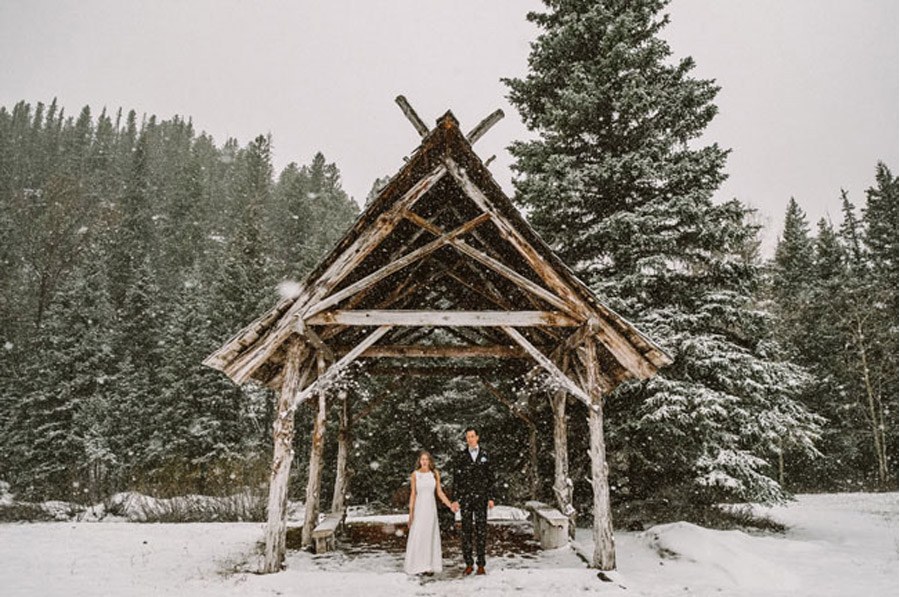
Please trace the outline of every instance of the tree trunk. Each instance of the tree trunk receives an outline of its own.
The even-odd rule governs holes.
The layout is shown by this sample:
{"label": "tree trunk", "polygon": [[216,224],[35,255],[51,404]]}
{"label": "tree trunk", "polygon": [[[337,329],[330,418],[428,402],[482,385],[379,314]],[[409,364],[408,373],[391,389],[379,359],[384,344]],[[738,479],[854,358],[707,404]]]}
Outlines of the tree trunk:
{"label": "tree trunk", "polygon": [[593,495],[593,538],[595,547],[591,565],[602,570],[612,570],[616,569],[615,552],[615,545],[610,504],[608,477],[603,424],[603,396],[599,389],[598,380],[599,374],[596,350],[593,340],[589,340],[586,344],[588,348],[585,366],[587,375],[587,392],[591,396],[593,404],[589,409],[589,425],[591,472]]}
{"label": "tree trunk", "polygon": [[886,484],[887,472],[886,463],[885,442],[883,425],[880,424],[880,397],[876,395],[871,380],[863,330],[860,321],[856,321],[855,338],[861,363],[864,384],[866,391],[869,418],[878,468],[879,487],[884,488]]}
{"label": "tree trunk", "polygon": [[[321,486],[322,463],[324,450],[324,438],[327,415],[327,407],[326,390],[323,388],[318,391],[318,409],[312,433],[308,477],[306,492],[305,514],[301,542],[304,548],[312,546],[312,533],[317,524],[319,511],[319,501]],[[316,355],[319,378],[320,380],[325,372],[324,356],[320,352]]]}
{"label": "tree trunk", "polygon": [[348,478],[348,458],[350,435],[347,391],[341,391],[339,395],[341,402],[339,424],[336,474],[331,509],[331,513],[340,513],[344,511],[349,479]]}
{"label": "tree trunk", "polygon": [[553,416],[554,462],[554,481],[553,488],[559,510],[569,518],[569,532],[570,538],[574,538],[576,525],[576,511],[573,504],[573,488],[569,478],[566,411],[567,395],[563,389],[553,393],[551,397],[551,405]]}
{"label": "tree trunk", "polygon": [[274,454],[270,482],[267,512],[266,543],[264,561],[261,573],[270,573],[280,571],[285,557],[286,509],[288,494],[288,483],[293,456],[294,418],[290,406],[296,393],[302,384],[300,372],[300,360],[303,355],[302,345],[295,341],[289,346],[285,364],[285,373],[276,409],[273,431]]}

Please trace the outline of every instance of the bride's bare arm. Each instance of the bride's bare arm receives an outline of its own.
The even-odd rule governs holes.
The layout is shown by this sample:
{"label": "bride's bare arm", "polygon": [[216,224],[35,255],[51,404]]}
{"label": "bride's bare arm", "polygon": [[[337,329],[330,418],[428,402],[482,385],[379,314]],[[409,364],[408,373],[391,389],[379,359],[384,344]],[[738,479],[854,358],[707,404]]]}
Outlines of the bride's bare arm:
{"label": "bride's bare arm", "polygon": [[435,470],[436,484],[436,492],[439,498],[447,507],[452,509],[452,505],[450,501],[443,492],[440,479],[440,473]]}
{"label": "bride's bare arm", "polygon": [[411,475],[411,488],[409,506],[409,520],[408,524],[411,526],[413,521],[416,496],[416,476],[414,471]]}

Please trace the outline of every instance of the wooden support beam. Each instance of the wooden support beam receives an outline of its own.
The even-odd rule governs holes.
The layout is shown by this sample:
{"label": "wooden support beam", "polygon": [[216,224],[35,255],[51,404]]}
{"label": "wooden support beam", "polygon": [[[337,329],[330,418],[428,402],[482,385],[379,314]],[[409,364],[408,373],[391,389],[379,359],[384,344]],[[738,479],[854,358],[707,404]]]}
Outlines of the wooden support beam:
{"label": "wooden support beam", "polygon": [[383,325],[371,333],[362,341],[339,360],[333,364],[326,370],[321,370],[318,378],[311,384],[297,395],[292,404],[292,409],[296,409],[298,405],[303,403],[307,399],[315,392],[319,391],[319,388],[332,381],[350,364],[362,353],[376,342],[394,326],[389,325]]}
{"label": "wooden support beam", "polygon": [[594,550],[591,565],[602,570],[614,570],[616,566],[615,541],[613,531],[609,493],[608,468],[606,457],[603,423],[603,401],[604,397],[599,385],[599,364],[597,360],[596,347],[593,342],[586,343],[587,352],[586,367],[587,385],[585,389],[591,397],[588,420],[592,486],[593,494],[593,530]]}
{"label": "wooden support beam", "polygon": [[[324,448],[324,438],[327,419],[327,395],[323,388],[318,390],[318,408],[312,431],[307,484],[305,498],[305,515],[301,538],[301,543],[304,548],[311,546],[313,541],[312,534],[318,519]],[[322,379],[326,369],[326,363],[324,355],[320,352],[316,354],[318,374],[317,381]],[[313,383],[310,387],[317,385]]]}
{"label": "wooden support beam", "polygon": [[351,428],[349,415],[347,390],[340,390],[338,397],[340,401],[339,424],[337,443],[337,449],[335,479],[332,496],[331,513],[340,515],[344,513],[349,484],[349,470],[348,463]]}
{"label": "wooden support beam", "polygon": [[549,326],[558,327],[575,326],[579,323],[562,313],[551,311],[424,311],[402,310],[338,310],[320,313],[306,320],[309,325],[331,325],[335,324],[359,326],[387,325],[398,326],[459,326],[468,327],[499,326]]}
{"label": "wooden support beam", "polygon": [[309,321],[310,317],[334,305],[385,278],[441,248],[457,237],[466,234],[491,218],[488,214],[482,214],[423,246],[410,252],[396,260],[341,290],[321,300],[306,310],[303,315],[303,319]]}
{"label": "wooden support beam", "polygon": [[504,113],[501,109],[497,109],[486,117],[475,126],[466,136],[467,141],[471,144],[473,144],[478,140],[491,128],[504,117]]}
{"label": "wooden support beam", "polygon": [[551,393],[550,401],[553,418],[554,459],[554,477],[553,490],[559,510],[570,519],[569,528],[570,538],[574,538],[576,510],[573,503],[573,486],[569,475],[567,431],[568,427],[566,417],[567,395],[566,390],[558,390]]}
{"label": "wooden support beam", "polygon": [[[472,345],[468,346],[452,345],[380,345],[371,347],[360,354],[360,358],[470,358],[488,357],[493,358],[527,358],[528,354],[519,347],[498,345]],[[344,354],[349,351],[349,347],[337,346],[335,350],[337,354]]]}
{"label": "wooden support beam", "polygon": [[420,135],[421,137],[425,137],[430,132],[428,128],[412,107],[404,95],[398,95],[395,99],[395,101],[401,109],[403,113]]}
{"label": "wooden support beam", "polygon": [[265,552],[261,573],[273,573],[281,570],[285,555],[286,520],[288,491],[288,483],[293,456],[294,418],[289,408],[297,391],[302,387],[310,371],[301,372],[303,361],[308,352],[300,340],[290,342],[284,364],[285,372],[276,407],[276,415],[273,424],[273,441],[274,445],[273,462],[270,476],[265,539],[266,543]]}
{"label": "wooden support beam", "polygon": [[590,399],[583,389],[560,370],[547,356],[542,353],[514,328],[507,326],[501,326],[503,330],[521,346],[557,381],[567,390],[586,404],[590,405]]}

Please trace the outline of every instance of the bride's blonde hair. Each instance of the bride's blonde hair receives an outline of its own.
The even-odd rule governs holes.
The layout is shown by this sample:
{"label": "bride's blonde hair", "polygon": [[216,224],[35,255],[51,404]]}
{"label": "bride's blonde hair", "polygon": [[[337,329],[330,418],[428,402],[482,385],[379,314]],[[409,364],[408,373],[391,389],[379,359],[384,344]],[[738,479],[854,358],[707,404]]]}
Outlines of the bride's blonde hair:
{"label": "bride's blonde hair", "polygon": [[433,458],[431,454],[427,450],[423,450],[419,452],[417,459],[416,465],[414,470],[418,470],[420,467],[421,456],[426,455],[428,458],[428,464],[430,472],[437,472],[436,466]]}

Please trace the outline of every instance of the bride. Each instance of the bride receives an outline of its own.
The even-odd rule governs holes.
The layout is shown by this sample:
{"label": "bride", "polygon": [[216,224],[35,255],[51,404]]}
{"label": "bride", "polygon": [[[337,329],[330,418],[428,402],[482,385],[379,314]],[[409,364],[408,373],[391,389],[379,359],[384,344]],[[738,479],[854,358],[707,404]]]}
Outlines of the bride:
{"label": "bride", "polygon": [[409,506],[409,528],[404,567],[406,573],[411,575],[421,573],[430,574],[442,571],[442,553],[435,495],[449,508],[454,509],[441,488],[440,475],[429,452],[423,450],[418,457],[418,468],[411,475],[411,490]]}

